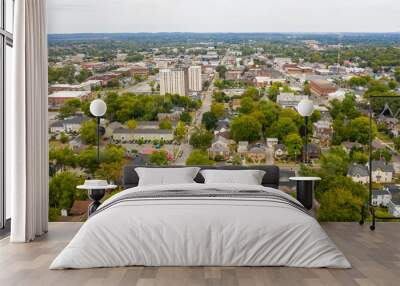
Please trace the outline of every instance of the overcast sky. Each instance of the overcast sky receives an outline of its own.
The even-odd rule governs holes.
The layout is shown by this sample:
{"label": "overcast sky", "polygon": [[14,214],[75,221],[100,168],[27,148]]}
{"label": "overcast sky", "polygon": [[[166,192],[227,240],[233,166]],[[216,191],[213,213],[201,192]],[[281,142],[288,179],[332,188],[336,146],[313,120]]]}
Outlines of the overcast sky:
{"label": "overcast sky", "polygon": [[400,0],[394,0],[47,0],[49,16],[49,33],[122,32],[396,32],[400,31]]}

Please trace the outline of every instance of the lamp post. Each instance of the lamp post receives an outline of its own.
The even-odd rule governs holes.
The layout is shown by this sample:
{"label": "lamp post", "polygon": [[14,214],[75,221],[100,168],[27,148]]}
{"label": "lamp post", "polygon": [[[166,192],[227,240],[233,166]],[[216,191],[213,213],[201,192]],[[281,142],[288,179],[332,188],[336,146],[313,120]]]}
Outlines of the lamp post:
{"label": "lamp post", "polygon": [[100,145],[100,118],[106,113],[107,107],[106,103],[102,100],[100,99],[96,99],[91,102],[90,107],[90,113],[94,116],[96,117],[96,125],[97,145],[97,161],[100,162],[100,157],[99,153]]}
{"label": "lamp post", "polygon": [[313,101],[312,101],[308,99],[304,99],[299,102],[297,109],[300,115],[304,117],[304,121],[305,127],[304,125],[305,143],[304,162],[304,163],[308,163],[308,136],[307,132],[308,120],[309,116],[311,116],[314,110],[314,106]]}

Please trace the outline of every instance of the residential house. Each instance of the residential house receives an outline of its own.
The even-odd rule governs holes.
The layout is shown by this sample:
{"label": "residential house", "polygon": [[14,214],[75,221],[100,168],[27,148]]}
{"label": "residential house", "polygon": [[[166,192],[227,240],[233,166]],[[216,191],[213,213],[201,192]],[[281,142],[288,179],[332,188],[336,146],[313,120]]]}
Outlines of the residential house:
{"label": "residential house", "polygon": [[[319,146],[315,144],[307,144],[308,158],[310,160],[315,159],[319,159],[321,152],[321,150]],[[304,157],[304,152],[306,151],[305,146],[302,149],[302,154]]]}
{"label": "residential house", "polygon": [[208,154],[211,159],[219,161],[226,160],[228,160],[231,154],[231,150],[230,148],[231,142],[232,141],[220,136],[214,138],[213,142],[210,148],[208,148]]}
{"label": "residential house", "polygon": [[329,147],[332,140],[333,135],[333,131],[332,122],[328,121],[321,120],[316,122],[313,125],[313,136],[320,145],[322,147]]}
{"label": "residential house", "polygon": [[[160,122],[158,121],[138,121],[137,123],[137,127],[135,128],[142,129],[159,129],[159,126]],[[177,124],[177,121],[171,121],[172,128],[175,129]]]}
{"label": "residential house", "polygon": [[178,121],[179,121],[182,114],[182,111],[176,110],[170,113],[158,113],[157,116],[158,121],[165,121],[165,120],[173,122]]}
{"label": "residential house", "polygon": [[219,120],[217,123],[217,125],[215,129],[214,130],[214,134],[219,134],[217,133],[225,132],[229,131],[229,119],[222,119],[224,120]]}
{"label": "residential house", "polygon": [[260,146],[255,146],[250,148],[247,153],[246,156],[246,160],[248,163],[252,163],[257,164],[265,163],[267,158],[267,151],[265,146],[264,146],[258,145]]}
{"label": "residential house", "polygon": [[50,132],[53,133],[59,133],[63,132],[68,133],[78,133],[80,130],[83,123],[90,120],[90,118],[82,114],[66,118],[62,120],[59,120],[55,122],[50,125]]}
{"label": "residential house", "polygon": [[286,146],[283,144],[276,144],[274,147],[274,158],[278,160],[283,160],[287,158],[288,152]]}
{"label": "residential house", "polygon": [[249,142],[247,141],[240,141],[238,142],[237,153],[241,156],[239,157],[244,158],[246,155],[248,151]]}
{"label": "residential house", "polygon": [[353,164],[349,167],[348,171],[347,176],[352,178],[353,181],[358,183],[367,184],[369,181],[369,174],[368,169],[365,165],[357,164]]}
{"label": "residential house", "polygon": [[277,97],[277,104],[281,106],[283,108],[292,108],[297,109],[297,107],[301,100],[308,99],[308,96],[296,95],[293,93],[280,93]]}
{"label": "residential house", "polygon": [[270,148],[275,148],[273,147],[279,143],[279,142],[278,138],[267,138],[266,141],[267,147]]}
{"label": "residential house", "polygon": [[232,100],[231,105],[232,110],[236,111],[236,110],[240,109],[241,105],[240,99],[236,98]]}
{"label": "residential house", "polygon": [[344,151],[349,154],[353,148],[358,149],[363,149],[364,147],[363,145],[357,142],[355,142],[345,141],[344,143],[343,141],[341,145]]}
{"label": "residential house", "polygon": [[400,217],[400,186],[396,184],[397,185],[387,185],[386,184],[385,189],[389,191],[391,195],[391,199],[388,205],[388,211],[392,216],[396,217]]}
{"label": "residential house", "polygon": [[254,83],[257,88],[261,88],[265,87],[264,88],[270,85],[271,79],[270,77],[261,76],[257,76],[256,78],[255,76]]}
{"label": "residential house", "polygon": [[382,160],[378,160],[380,161],[372,161],[372,181],[376,183],[388,183],[392,182],[394,171],[392,165],[388,164],[384,161]]}
{"label": "residential house", "polygon": [[387,207],[391,201],[392,195],[391,197],[391,193],[387,190],[385,189],[381,190],[372,190],[372,205],[376,206],[380,206]]}
{"label": "residential house", "polygon": [[141,140],[147,141],[162,140],[167,141],[165,142],[170,142],[174,140],[174,135],[172,130],[158,129],[135,129],[123,128],[119,128],[114,131],[113,138],[114,141],[125,142],[133,142]]}

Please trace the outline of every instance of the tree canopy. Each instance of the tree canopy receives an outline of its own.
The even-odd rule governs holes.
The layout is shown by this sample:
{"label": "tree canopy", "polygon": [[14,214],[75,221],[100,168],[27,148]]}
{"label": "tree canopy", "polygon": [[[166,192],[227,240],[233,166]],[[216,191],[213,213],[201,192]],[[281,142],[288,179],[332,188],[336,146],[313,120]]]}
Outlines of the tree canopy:
{"label": "tree canopy", "polygon": [[242,141],[246,141],[253,142],[259,139],[261,135],[262,130],[262,126],[253,116],[247,115],[243,115],[236,117],[232,120],[231,125],[231,135],[233,139],[237,142]]}
{"label": "tree canopy", "polygon": [[193,150],[189,156],[186,161],[186,165],[191,166],[202,166],[213,165],[216,163],[212,160],[210,160],[208,155],[207,152],[200,150]]}
{"label": "tree canopy", "polygon": [[190,145],[191,145],[196,149],[206,150],[210,146],[213,139],[213,134],[207,130],[203,128],[196,128],[192,134],[189,141]]}

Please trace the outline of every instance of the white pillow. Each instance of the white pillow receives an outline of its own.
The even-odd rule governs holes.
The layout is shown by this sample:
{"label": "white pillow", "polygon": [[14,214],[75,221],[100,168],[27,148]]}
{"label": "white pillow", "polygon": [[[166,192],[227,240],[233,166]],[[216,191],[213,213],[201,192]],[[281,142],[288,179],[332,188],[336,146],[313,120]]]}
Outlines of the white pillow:
{"label": "white pillow", "polygon": [[138,175],[139,179],[138,186],[160,185],[173,184],[177,184],[194,183],[194,179],[199,172],[200,168],[196,167],[178,168],[145,168],[139,167],[134,169]]}
{"label": "white pillow", "polygon": [[203,170],[200,172],[204,178],[206,184],[215,183],[224,183],[228,184],[232,183],[236,184],[259,185],[261,185],[264,176],[266,172],[261,170],[213,170]]}

